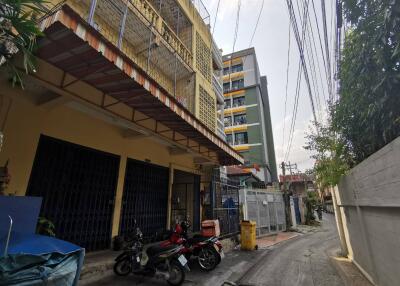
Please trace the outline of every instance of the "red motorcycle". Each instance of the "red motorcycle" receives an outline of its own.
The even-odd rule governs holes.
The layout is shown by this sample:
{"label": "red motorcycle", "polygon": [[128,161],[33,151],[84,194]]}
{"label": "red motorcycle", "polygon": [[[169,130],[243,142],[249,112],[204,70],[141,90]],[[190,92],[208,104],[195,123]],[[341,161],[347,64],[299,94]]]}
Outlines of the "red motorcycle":
{"label": "red motorcycle", "polygon": [[174,231],[171,234],[168,240],[162,242],[161,245],[166,246],[176,244],[185,246],[183,247],[180,253],[185,255],[188,260],[192,257],[196,257],[199,265],[202,270],[209,271],[214,270],[221,261],[224,256],[223,248],[221,243],[216,236],[211,237],[207,237],[199,235],[195,235],[189,239],[188,235],[188,231],[190,224],[187,220],[176,224]]}

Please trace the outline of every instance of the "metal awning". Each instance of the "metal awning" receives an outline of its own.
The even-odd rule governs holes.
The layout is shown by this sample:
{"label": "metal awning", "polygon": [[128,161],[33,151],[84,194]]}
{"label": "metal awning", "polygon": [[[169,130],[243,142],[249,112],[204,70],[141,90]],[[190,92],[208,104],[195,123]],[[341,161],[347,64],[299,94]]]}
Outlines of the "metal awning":
{"label": "metal awning", "polygon": [[[216,154],[216,158],[221,165],[243,164],[243,158],[225,142],[210,130],[153,80],[130,59],[123,54],[118,48],[109,42],[74,11],[65,4],[60,10],[43,21],[41,27],[46,36],[39,40],[38,56],[42,59],[76,78],[76,81],[83,81],[103,93],[103,101],[100,107],[111,111],[113,106],[122,105],[130,107],[133,115],[124,118],[135,123],[153,118],[156,122],[155,130],[157,133],[157,122],[169,128],[172,133],[172,140],[201,154]],[[135,119],[135,110],[145,114],[148,118]],[[74,83],[74,80],[67,83],[63,83],[61,87],[66,88]],[[104,98],[113,98],[112,102],[105,102]],[[189,142],[197,142],[198,146],[194,146]],[[178,139],[178,135],[187,137]]]}

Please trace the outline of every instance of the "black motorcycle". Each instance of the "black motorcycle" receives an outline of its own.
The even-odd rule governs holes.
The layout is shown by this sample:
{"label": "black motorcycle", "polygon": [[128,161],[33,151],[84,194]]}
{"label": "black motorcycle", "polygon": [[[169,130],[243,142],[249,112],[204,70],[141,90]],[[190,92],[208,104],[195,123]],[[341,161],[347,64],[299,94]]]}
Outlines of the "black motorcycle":
{"label": "black motorcycle", "polygon": [[129,238],[131,238],[123,253],[118,256],[115,260],[114,273],[120,276],[125,276],[131,273],[137,275],[153,277],[164,279],[171,285],[181,285],[185,279],[185,270],[189,270],[185,256],[180,254],[183,246],[173,245],[167,246],[155,245],[145,248],[143,244],[143,235],[139,228],[136,228],[136,232]]}

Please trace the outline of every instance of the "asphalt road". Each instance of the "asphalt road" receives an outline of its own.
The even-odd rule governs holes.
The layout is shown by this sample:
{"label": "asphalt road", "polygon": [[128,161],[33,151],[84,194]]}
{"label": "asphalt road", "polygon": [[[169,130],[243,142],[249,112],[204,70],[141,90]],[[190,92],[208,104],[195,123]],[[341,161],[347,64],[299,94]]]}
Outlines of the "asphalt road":
{"label": "asphalt road", "polygon": [[[333,215],[324,214],[323,224],[314,232],[299,236],[272,247],[251,252],[236,250],[229,252],[221,263],[214,271],[208,272],[200,271],[196,263],[191,263],[191,271],[187,274],[184,286],[220,286],[225,281],[231,281],[243,286],[340,286],[344,284],[329,260],[329,252],[340,247]],[[103,286],[130,286],[134,285],[147,286],[154,286],[169,285],[164,281],[146,277],[142,278],[136,276],[118,277],[113,275],[90,285]]]}
{"label": "asphalt road", "polygon": [[304,235],[281,244],[272,248],[264,254],[262,259],[246,273],[243,276],[238,282],[239,285],[270,286],[339,286],[344,285],[333,266],[329,260],[329,255],[333,249],[337,249],[339,245],[339,241],[333,215],[324,214],[322,226],[317,232]]}

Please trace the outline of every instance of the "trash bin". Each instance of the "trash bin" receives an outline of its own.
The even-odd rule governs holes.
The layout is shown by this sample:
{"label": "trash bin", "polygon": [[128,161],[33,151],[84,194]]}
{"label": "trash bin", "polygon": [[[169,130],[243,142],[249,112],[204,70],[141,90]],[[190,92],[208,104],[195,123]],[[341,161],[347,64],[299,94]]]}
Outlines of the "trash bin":
{"label": "trash bin", "polygon": [[243,220],[245,221],[241,221],[241,249],[244,250],[253,250],[257,249],[256,240],[256,222],[254,221],[247,221]]}

